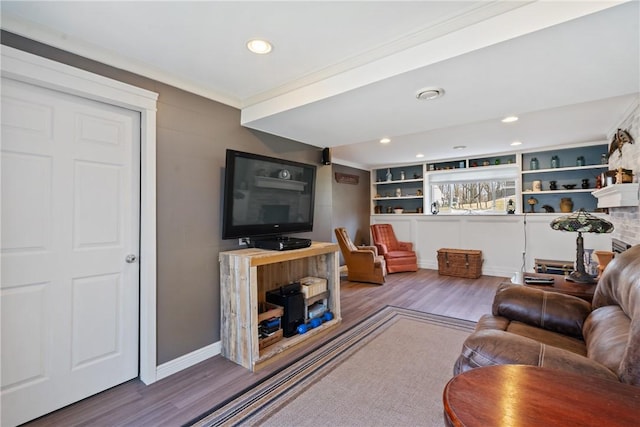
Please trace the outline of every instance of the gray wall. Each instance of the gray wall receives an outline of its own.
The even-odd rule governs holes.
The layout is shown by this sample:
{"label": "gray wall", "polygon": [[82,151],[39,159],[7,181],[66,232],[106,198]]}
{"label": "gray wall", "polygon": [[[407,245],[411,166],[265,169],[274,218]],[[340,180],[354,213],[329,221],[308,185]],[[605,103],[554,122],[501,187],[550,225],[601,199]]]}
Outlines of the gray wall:
{"label": "gray wall", "polygon": [[[333,214],[332,220],[333,228],[340,227],[345,227],[351,238],[356,245],[366,244],[370,244],[369,222],[371,201],[370,196],[370,172],[336,164],[333,164],[331,182],[332,182]],[[335,178],[335,173],[343,173],[358,176],[359,180],[358,184],[338,183]],[[332,241],[336,241],[335,235],[332,235]],[[341,254],[341,264],[344,264],[344,260]]]}
{"label": "gray wall", "polygon": [[[342,202],[333,195],[331,166],[320,166],[321,149],[275,136],[249,130],[240,126],[240,111],[236,109],[152,80],[59,50],[3,31],[1,40],[3,44],[159,93],[157,120],[157,203],[158,243],[157,322],[158,364],[164,363],[213,343],[219,341],[219,280],[218,251],[237,249],[237,241],[221,239],[221,204],[223,191],[225,150],[231,148],[318,165],[314,232],[299,235],[321,241],[333,241],[332,206],[354,205],[351,195]],[[351,222],[348,211],[340,215]]]}

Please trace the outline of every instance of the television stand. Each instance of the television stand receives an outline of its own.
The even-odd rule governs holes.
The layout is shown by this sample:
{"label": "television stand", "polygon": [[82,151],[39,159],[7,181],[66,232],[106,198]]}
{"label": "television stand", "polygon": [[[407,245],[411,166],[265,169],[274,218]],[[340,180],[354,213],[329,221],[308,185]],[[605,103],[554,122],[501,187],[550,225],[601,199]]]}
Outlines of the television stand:
{"label": "television stand", "polygon": [[[299,344],[324,335],[341,323],[339,259],[339,246],[334,243],[314,242],[310,247],[289,251],[268,251],[252,248],[223,252],[219,254],[220,268],[221,352],[222,356],[248,369],[254,371],[266,365]],[[326,298],[326,305],[334,317],[305,333],[283,338],[269,345],[261,347],[259,337],[259,307],[268,300],[266,294],[308,276],[327,279],[327,291],[322,298]],[[313,302],[313,298],[304,302],[310,306]]]}
{"label": "television stand", "polygon": [[253,241],[253,246],[256,248],[272,250],[278,250],[280,251],[306,248],[311,246],[311,239],[298,238],[283,236],[273,236],[275,237],[261,238]]}

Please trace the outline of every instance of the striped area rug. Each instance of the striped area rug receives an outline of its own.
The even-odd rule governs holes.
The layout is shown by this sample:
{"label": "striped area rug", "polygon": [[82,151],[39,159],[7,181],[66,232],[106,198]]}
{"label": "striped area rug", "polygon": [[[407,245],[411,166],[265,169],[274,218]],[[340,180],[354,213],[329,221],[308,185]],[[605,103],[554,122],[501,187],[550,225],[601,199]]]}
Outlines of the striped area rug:
{"label": "striped area rug", "polygon": [[324,344],[221,407],[214,408],[189,424],[193,426],[221,426],[244,425],[279,426],[443,426],[442,390],[452,375],[453,364],[460,352],[462,343],[475,326],[473,322],[388,306]]}

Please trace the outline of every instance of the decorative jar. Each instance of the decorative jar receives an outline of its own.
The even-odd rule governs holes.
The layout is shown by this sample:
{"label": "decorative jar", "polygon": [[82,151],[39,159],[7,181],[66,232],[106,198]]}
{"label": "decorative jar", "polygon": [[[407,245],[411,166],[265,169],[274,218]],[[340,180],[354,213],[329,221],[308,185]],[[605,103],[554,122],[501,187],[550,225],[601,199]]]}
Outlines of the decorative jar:
{"label": "decorative jar", "polygon": [[571,198],[562,198],[560,204],[560,208],[561,212],[565,213],[569,213],[573,211],[573,202]]}
{"label": "decorative jar", "polygon": [[533,170],[537,170],[539,167],[539,163],[536,157],[533,157],[530,161],[530,169]]}

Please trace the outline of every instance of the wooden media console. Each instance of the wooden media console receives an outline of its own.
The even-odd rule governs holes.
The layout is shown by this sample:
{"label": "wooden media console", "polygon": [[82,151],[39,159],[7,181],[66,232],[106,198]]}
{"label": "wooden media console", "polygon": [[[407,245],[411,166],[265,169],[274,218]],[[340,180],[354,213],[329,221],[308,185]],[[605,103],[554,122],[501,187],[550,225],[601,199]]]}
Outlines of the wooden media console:
{"label": "wooden media console", "polygon": [[[252,248],[219,253],[221,293],[221,352],[223,356],[253,371],[273,357],[283,353],[288,349],[341,323],[340,301],[339,249],[336,243],[313,242],[311,247],[286,251],[275,251]],[[258,334],[258,326],[259,306],[266,302],[266,292],[309,276],[327,279],[327,305],[334,317],[320,326],[310,330],[304,334],[282,339],[261,349]]]}

